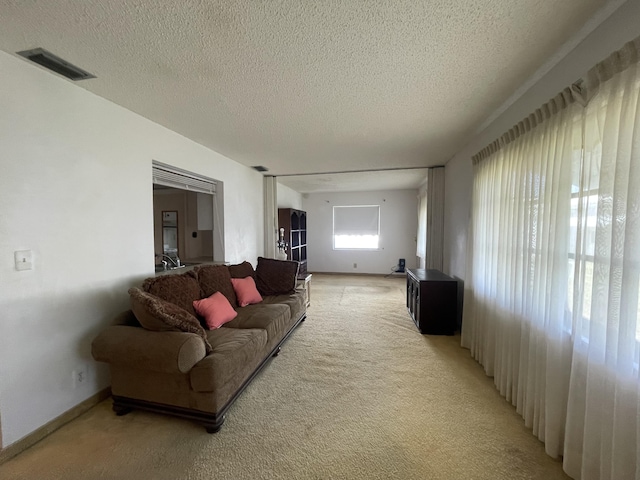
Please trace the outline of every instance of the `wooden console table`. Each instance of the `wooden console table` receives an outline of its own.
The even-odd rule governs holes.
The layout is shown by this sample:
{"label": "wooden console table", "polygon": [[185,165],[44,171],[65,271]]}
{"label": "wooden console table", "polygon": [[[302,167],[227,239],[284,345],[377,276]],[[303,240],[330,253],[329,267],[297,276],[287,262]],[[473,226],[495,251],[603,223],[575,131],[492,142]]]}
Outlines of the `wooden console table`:
{"label": "wooden console table", "polygon": [[456,329],[457,317],[457,294],[458,284],[457,280],[437,270],[427,269],[407,269],[407,307],[412,319],[422,334],[453,335]]}

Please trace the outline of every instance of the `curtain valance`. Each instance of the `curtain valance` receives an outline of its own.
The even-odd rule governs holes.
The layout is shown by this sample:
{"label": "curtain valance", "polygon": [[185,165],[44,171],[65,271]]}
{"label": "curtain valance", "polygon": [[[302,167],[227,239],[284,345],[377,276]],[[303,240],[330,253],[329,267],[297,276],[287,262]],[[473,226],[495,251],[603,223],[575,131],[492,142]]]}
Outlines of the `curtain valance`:
{"label": "curtain valance", "polygon": [[514,126],[504,134],[472,157],[473,164],[475,164],[487,158],[495,153],[505,146],[514,141],[522,135],[530,131],[559,112],[575,102],[576,98],[574,92],[571,88],[567,87],[555,97],[524,119]]}
{"label": "curtain valance", "polygon": [[612,76],[625,70],[632,65],[640,62],[640,36],[624,45],[624,47],[590,69],[585,76],[564,89],[552,99],[517,124],[497,139],[488,145],[471,158],[474,165],[492,155],[508,144],[567,107],[576,101],[584,106],[597,92],[601,84],[609,80]]}

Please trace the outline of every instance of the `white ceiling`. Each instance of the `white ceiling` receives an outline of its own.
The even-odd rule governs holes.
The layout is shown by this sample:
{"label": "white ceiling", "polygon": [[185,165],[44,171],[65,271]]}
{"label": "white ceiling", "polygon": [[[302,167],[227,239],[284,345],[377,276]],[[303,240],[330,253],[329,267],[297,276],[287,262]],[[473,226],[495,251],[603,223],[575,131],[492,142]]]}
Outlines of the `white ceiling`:
{"label": "white ceiling", "polygon": [[[40,46],[98,76],[76,84],[248,166],[265,165],[273,175],[400,169],[444,165],[494,111],[603,6],[607,0],[294,0],[269,1],[235,0],[57,0],[3,0],[0,4],[0,49],[11,53]],[[392,179],[418,179],[419,171],[390,171],[359,177],[335,175],[302,178],[284,177],[280,181],[302,192],[322,188],[341,190],[371,181],[371,187],[393,186]]]}

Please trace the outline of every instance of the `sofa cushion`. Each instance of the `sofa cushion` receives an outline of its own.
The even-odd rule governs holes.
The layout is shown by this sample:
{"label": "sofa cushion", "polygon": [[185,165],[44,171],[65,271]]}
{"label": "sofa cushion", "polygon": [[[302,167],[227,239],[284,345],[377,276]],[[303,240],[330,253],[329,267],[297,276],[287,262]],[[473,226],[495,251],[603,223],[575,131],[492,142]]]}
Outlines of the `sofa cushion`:
{"label": "sofa cushion", "polygon": [[282,304],[261,304],[249,305],[238,310],[238,316],[232,321],[225,324],[225,328],[246,329],[262,329],[266,330],[268,337],[268,346],[272,347],[279,342],[290,326],[290,320],[291,318],[289,306]]}
{"label": "sofa cushion", "polygon": [[147,292],[157,296],[166,301],[174,304],[182,308],[194,316],[196,315],[193,305],[193,301],[201,298],[200,293],[200,287],[193,271],[190,271],[183,274],[170,274],[146,279],[142,285],[142,289]]}
{"label": "sofa cushion", "polygon": [[212,346],[212,352],[198,363],[190,372],[190,380],[193,390],[200,392],[210,392],[220,389],[228,382],[234,380],[236,376],[244,377],[252,372],[262,361],[268,352],[266,347],[267,341],[267,333],[261,329],[233,329],[225,327],[207,332],[208,338]]}
{"label": "sofa cushion", "polygon": [[227,265],[206,265],[196,267],[194,270],[197,276],[197,280],[200,286],[200,291],[201,298],[208,298],[216,292],[221,292],[228,300],[231,305],[235,307],[237,304],[237,299],[231,281],[231,276]]}
{"label": "sofa cushion", "polygon": [[132,310],[137,319],[144,328],[154,331],[180,331],[198,334],[203,340],[205,344],[205,349],[208,354],[211,350],[211,346],[207,339],[206,333],[196,317],[180,307],[172,303],[162,299],[139,288],[134,287],[128,290],[130,295]]}
{"label": "sofa cushion", "polygon": [[256,283],[258,290],[262,296],[272,295],[289,294],[294,292],[296,287],[299,263],[294,261],[278,260],[259,257],[256,269]]}
{"label": "sofa cushion", "polygon": [[263,299],[256,287],[255,280],[251,277],[244,278],[232,278],[231,280],[238,302],[238,306],[243,307],[248,305],[260,303]]}
{"label": "sofa cushion", "polygon": [[230,274],[232,278],[244,278],[248,276],[255,277],[255,272],[252,265],[247,260],[239,264],[229,265],[228,267]]}
{"label": "sofa cushion", "polygon": [[263,297],[263,304],[281,304],[289,306],[291,316],[293,321],[297,321],[306,309],[306,300],[303,293],[297,292],[293,294],[272,296]]}
{"label": "sofa cushion", "polygon": [[207,326],[210,330],[219,328],[224,324],[232,320],[237,316],[237,312],[233,308],[225,296],[220,292],[215,292],[214,294],[204,299],[194,301],[193,303],[195,311],[202,317],[203,317]]}

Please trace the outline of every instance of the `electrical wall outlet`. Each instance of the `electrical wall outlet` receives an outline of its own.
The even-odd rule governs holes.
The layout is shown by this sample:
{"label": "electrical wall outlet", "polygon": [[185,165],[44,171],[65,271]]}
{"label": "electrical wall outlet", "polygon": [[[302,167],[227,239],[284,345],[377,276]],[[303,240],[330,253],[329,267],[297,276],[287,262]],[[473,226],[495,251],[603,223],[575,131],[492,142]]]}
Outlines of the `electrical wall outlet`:
{"label": "electrical wall outlet", "polygon": [[88,378],[87,369],[85,365],[81,365],[72,372],[72,376],[73,388],[77,388],[82,386],[88,382]]}
{"label": "electrical wall outlet", "polygon": [[357,263],[353,263],[353,267],[354,269],[357,268]]}

